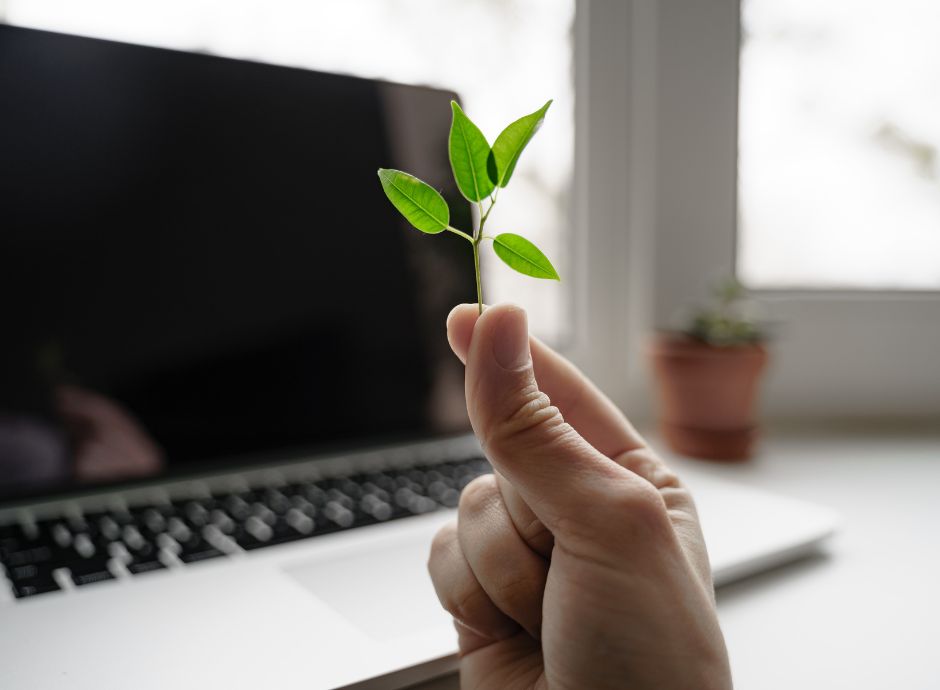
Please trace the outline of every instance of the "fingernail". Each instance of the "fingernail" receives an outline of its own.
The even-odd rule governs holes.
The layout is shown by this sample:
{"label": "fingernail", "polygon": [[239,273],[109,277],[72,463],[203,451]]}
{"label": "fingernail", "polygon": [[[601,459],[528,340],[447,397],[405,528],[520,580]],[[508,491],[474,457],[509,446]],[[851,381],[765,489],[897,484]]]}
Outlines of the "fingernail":
{"label": "fingernail", "polygon": [[513,307],[504,311],[496,325],[493,341],[493,355],[499,365],[505,369],[516,369],[527,363],[530,357],[529,338],[526,312],[520,308]]}

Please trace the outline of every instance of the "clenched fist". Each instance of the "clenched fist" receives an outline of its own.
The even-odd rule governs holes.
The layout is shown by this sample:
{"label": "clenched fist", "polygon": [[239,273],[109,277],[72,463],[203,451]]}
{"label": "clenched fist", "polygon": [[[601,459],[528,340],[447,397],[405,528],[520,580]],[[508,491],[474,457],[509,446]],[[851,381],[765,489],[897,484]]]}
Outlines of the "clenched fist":
{"label": "clenched fist", "polygon": [[443,607],[453,615],[459,636],[463,688],[672,689],[703,690],[732,687],[727,654],[716,615],[709,563],[692,498],[677,478],[647,446],[615,406],[570,363],[528,334],[525,312],[506,304],[489,308],[478,318],[475,306],[461,305],[448,318],[448,335],[453,351],[466,363],[466,399],[473,428],[496,472],[469,483],[461,497],[457,521],[441,529],[433,543],[428,569]]}

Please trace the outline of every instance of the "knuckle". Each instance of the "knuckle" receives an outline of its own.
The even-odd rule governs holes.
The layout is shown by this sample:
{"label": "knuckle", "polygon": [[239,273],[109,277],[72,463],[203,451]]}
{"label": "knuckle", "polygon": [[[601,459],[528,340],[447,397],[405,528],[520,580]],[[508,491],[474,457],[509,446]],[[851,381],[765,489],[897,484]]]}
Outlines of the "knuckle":
{"label": "knuckle", "polygon": [[[563,541],[573,543],[591,544],[597,542],[599,537],[598,525],[608,525],[611,521],[610,516],[591,511],[575,515],[565,515],[558,517],[552,527],[553,544],[557,544]],[[555,539],[554,535],[561,535]]]}
{"label": "knuckle", "polygon": [[431,551],[428,562],[428,570],[441,606],[453,617],[462,621],[474,621],[486,616],[489,606],[487,596],[475,579],[464,569],[454,567],[456,561],[464,557],[457,552],[459,545],[456,525],[452,522],[441,528],[432,540]]}
{"label": "knuckle", "polygon": [[551,538],[551,532],[547,529],[542,521],[533,515],[530,519],[517,526],[520,536],[528,543],[543,543]]}
{"label": "knuckle", "polygon": [[548,396],[533,385],[529,385],[523,392],[503,421],[502,425],[506,431],[511,432],[522,433],[533,427],[537,427],[558,414],[558,410],[552,405]]}
{"label": "knuckle", "polygon": [[694,514],[698,513],[694,498],[690,490],[684,484],[678,483],[674,486],[668,486],[659,491],[665,504],[668,509],[679,508],[683,509]]}
{"label": "knuckle", "polygon": [[455,522],[451,521],[440,528],[434,536],[431,543],[427,566],[429,573],[433,580],[446,560],[453,557],[453,550],[454,546],[457,542],[457,531]]}
{"label": "knuckle", "polygon": [[539,518],[532,516],[527,519],[520,519],[514,523],[516,530],[524,542],[537,553],[546,558],[551,552],[555,539],[554,535]]}
{"label": "knuckle", "polygon": [[463,622],[479,620],[489,616],[493,606],[492,602],[486,593],[478,584],[466,582],[455,587],[453,592],[443,602],[444,609],[456,619]]}
{"label": "knuckle", "polygon": [[668,513],[662,497],[653,485],[643,481],[636,481],[625,487],[618,487],[618,491],[611,496],[607,502],[607,509],[619,520],[627,520],[633,525],[649,533],[658,533],[669,526]]}
{"label": "knuckle", "polygon": [[541,600],[542,591],[544,587],[544,579],[533,574],[515,573],[499,580],[491,585],[491,598],[500,604],[501,609],[512,612],[529,609],[533,603]]}
{"label": "knuckle", "polygon": [[645,479],[659,489],[679,487],[680,483],[678,476],[649,448],[645,447],[628,451],[616,457],[615,461],[625,468]]}
{"label": "knuckle", "polygon": [[453,544],[456,540],[456,522],[450,521],[441,527],[434,536],[431,543],[430,558],[433,560],[449,554]]}
{"label": "knuckle", "polygon": [[460,496],[458,509],[460,517],[467,519],[484,512],[498,491],[493,474],[486,474],[473,479],[463,490]]}
{"label": "knuckle", "polygon": [[484,451],[504,452],[521,448],[536,447],[550,440],[563,431],[566,425],[559,410],[545,393],[541,392],[533,382],[525,387],[515,398],[505,413],[486,431],[483,441]]}

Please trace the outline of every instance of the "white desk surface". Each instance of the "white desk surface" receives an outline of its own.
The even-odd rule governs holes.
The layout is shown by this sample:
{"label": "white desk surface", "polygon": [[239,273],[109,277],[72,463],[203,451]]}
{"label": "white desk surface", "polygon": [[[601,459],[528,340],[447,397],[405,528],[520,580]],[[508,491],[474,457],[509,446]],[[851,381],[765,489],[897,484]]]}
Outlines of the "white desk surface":
{"label": "white desk surface", "polygon": [[[667,456],[680,474],[699,472],[827,505],[840,512],[844,520],[841,531],[821,554],[719,589],[719,612],[730,653],[736,689],[743,690],[875,689],[940,690],[940,427],[935,435],[877,434],[769,434],[756,458],[744,464],[712,464]],[[458,687],[455,676],[420,685],[421,690],[442,690]]]}

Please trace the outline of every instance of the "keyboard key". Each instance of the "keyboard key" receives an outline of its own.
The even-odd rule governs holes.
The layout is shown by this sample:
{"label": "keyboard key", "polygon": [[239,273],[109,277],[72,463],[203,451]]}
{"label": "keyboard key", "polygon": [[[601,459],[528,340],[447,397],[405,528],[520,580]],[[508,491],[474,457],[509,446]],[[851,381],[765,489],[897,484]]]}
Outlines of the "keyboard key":
{"label": "keyboard key", "polygon": [[117,541],[108,544],[106,548],[108,554],[112,560],[125,564],[129,563],[133,560],[133,556],[132,556],[123,542]]}
{"label": "keyboard key", "polygon": [[167,533],[178,542],[182,543],[187,541],[192,538],[193,533],[189,526],[177,517],[172,517],[167,522]]}
{"label": "keyboard key", "polygon": [[97,557],[81,562],[72,563],[69,567],[72,581],[79,586],[96,583],[106,580],[114,579],[114,574],[108,569],[107,558]]}
{"label": "keyboard key", "polygon": [[358,500],[363,495],[363,489],[360,482],[359,484],[351,479],[343,479],[338,482],[337,489],[354,501]]}
{"label": "keyboard key", "polygon": [[96,553],[96,549],[90,538],[87,534],[82,533],[75,536],[73,547],[78,556],[82,558],[90,558]]}
{"label": "keyboard key", "polygon": [[290,509],[290,501],[282,492],[276,489],[267,489],[262,496],[262,500],[270,510],[279,515],[285,514]]}
{"label": "keyboard key", "polygon": [[52,526],[51,532],[53,539],[59,547],[66,548],[72,545],[73,535],[69,528],[64,523],[57,523]]}
{"label": "keyboard key", "polygon": [[132,551],[132,557],[135,559],[147,559],[156,558],[158,550],[155,544],[151,542],[143,542],[140,546]]}
{"label": "keyboard key", "polygon": [[165,533],[157,535],[155,542],[158,549],[172,554],[177,555],[181,552],[182,546],[173,537]]}
{"label": "keyboard key", "polygon": [[122,537],[124,542],[128,548],[134,551],[140,551],[146,548],[148,541],[144,539],[139,530],[134,525],[126,525],[122,531]]}
{"label": "keyboard key", "polygon": [[148,508],[142,512],[141,517],[146,528],[153,534],[157,534],[163,532],[166,527],[166,520],[164,515],[159,511],[154,508]]}
{"label": "keyboard key", "polygon": [[450,508],[457,508],[459,503],[460,493],[456,488],[448,488],[441,496],[438,500],[443,506]]}
{"label": "keyboard key", "polygon": [[210,521],[218,530],[224,534],[232,534],[235,529],[235,522],[224,510],[216,509],[210,513]]}
{"label": "keyboard key", "polygon": [[367,493],[363,497],[359,504],[360,510],[370,516],[380,521],[388,520],[391,517],[393,510],[387,501],[383,500],[378,496],[371,493]]}
{"label": "keyboard key", "polygon": [[31,580],[39,578],[51,577],[51,568],[33,563],[8,568],[7,575],[13,582]]}
{"label": "keyboard key", "polygon": [[386,503],[390,501],[390,493],[370,481],[363,482],[363,490],[366,495],[372,495]]}
{"label": "keyboard key", "polygon": [[15,581],[13,583],[13,594],[18,598],[23,598],[36,595],[60,590],[59,585],[50,577],[37,578]]}
{"label": "keyboard key", "polygon": [[89,525],[84,515],[72,513],[66,516],[67,528],[73,532],[89,532]]}
{"label": "keyboard key", "polygon": [[323,515],[329,520],[341,528],[347,528],[353,525],[355,519],[355,515],[348,507],[337,501],[329,501],[323,509]]}
{"label": "keyboard key", "polygon": [[273,526],[277,521],[277,514],[263,503],[259,502],[254,502],[251,507],[251,513],[253,517],[258,519],[270,526]]}
{"label": "keyboard key", "polygon": [[308,515],[304,512],[296,508],[291,508],[287,513],[285,520],[287,524],[299,533],[303,535],[311,535],[315,529],[315,521]]}
{"label": "keyboard key", "polygon": [[45,563],[52,560],[53,551],[51,547],[43,545],[39,545],[12,552],[5,554],[4,559],[5,564],[9,567],[14,567],[34,563]]}
{"label": "keyboard key", "polygon": [[190,563],[209,559],[226,555],[225,553],[206,544],[199,548],[183,552],[178,556],[180,560],[185,563]]}
{"label": "keyboard key", "polygon": [[72,580],[76,585],[81,586],[108,580],[115,579],[115,575],[106,568],[92,571],[76,573],[72,571]]}
{"label": "keyboard key", "polygon": [[234,520],[241,521],[246,520],[251,513],[250,504],[238,495],[233,495],[224,500],[225,507],[229,514]]}
{"label": "keyboard key", "polygon": [[250,516],[245,523],[245,531],[259,542],[269,542],[273,535],[273,531],[270,525],[257,516]]}
{"label": "keyboard key", "polygon": [[209,510],[202,504],[196,501],[190,501],[185,504],[184,512],[186,517],[194,527],[203,527],[208,523],[209,517]]}
{"label": "keyboard key", "polygon": [[137,575],[156,571],[166,569],[166,565],[159,560],[155,558],[148,560],[136,560],[126,565],[127,570],[132,574]]}
{"label": "keyboard key", "polygon": [[303,490],[303,495],[310,503],[319,508],[325,505],[328,499],[327,494],[322,488],[315,484],[310,484]]}
{"label": "keyboard key", "polygon": [[312,518],[316,517],[318,511],[316,506],[301,495],[296,495],[291,498],[292,506],[306,515]]}
{"label": "keyboard key", "polygon": [[201,535],[204,541],[211,546],[225,553],[231,553],[237,551],[237,545],[230,534],[227,534],[214,524],[210,524],[202,528]]}

